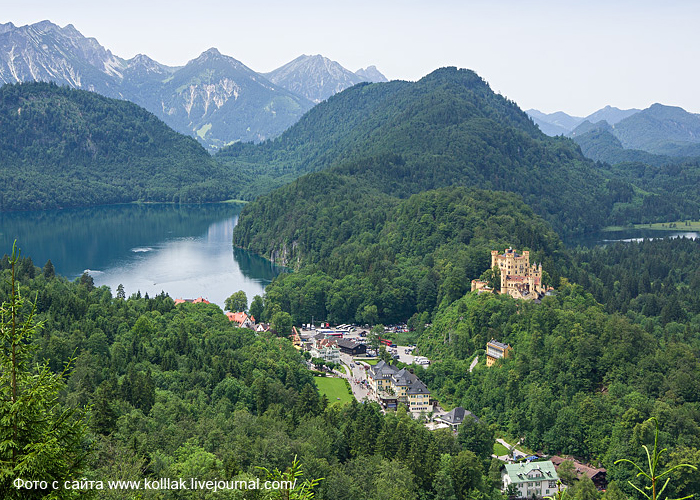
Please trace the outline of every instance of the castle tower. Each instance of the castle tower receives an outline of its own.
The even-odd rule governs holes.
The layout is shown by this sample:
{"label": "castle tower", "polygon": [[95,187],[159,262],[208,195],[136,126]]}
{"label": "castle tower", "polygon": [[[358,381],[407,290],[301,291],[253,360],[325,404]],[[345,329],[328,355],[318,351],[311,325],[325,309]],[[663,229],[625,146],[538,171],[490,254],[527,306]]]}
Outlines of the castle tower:
{"label": "castle tower", "polygon": [[497,266],[500,272],[501,280],[501,293],[507,293],[516,298],[523,298],[527,296],[545,293],[545,289],[542,285],[542,263],[530,265],[530,252],[526,250],[519,254],[514,248],[507,248],[503,253],[499,253],[496,249],[491,251],[491,261],[492,267]]}

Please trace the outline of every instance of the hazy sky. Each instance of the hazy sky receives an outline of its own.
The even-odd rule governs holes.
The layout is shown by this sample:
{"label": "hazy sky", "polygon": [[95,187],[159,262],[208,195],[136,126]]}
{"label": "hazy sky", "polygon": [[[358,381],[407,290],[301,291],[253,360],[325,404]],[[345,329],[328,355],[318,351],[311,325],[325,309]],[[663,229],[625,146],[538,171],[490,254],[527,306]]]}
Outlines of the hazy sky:
{"label": "hazy sky", "polygon": [[493,89],[516,101],[523,109],[536,108],[546,112],[561,110],[582,117],[608,104],[622,108],[644,108],[655,102],[681,106],[690,112],[700,112],[699,72],[700,50],[700,2],[692,0],[635,1],[597,0],[577,1],[471,0],[359,0],[349,1],[207,0],[203,1],[153,0],[90,1],[86,0],[0,0],[0,22],[12,22],[18,26],[46,19],[60,25],[73,24],[83,35],[93,37],[116,55],[127,59],[141,52],[164,64],[181,65],[213,46],[259,72],[269,71],[302,54],[322,54],[353,70],[373,64],[390,79],[416,80],[442,65],[471,68],[488,81]]}

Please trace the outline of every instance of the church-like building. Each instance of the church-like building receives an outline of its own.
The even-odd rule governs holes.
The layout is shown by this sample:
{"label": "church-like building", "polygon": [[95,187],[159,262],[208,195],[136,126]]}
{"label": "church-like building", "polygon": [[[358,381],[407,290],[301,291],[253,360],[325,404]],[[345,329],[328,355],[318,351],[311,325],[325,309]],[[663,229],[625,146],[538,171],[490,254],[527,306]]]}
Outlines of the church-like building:
{"label": "church-like building", "polygon": [[[506,293],[515,298],[535,300],[541,299],[548,290],[542,283],[542,265],[530,264],[529,251],[523,251],[521,255],[511,248],[507,248],[501,255],[497,250],[491,251],[491,268],[497,267],[500,271],[500,293]],[[492,291],[483,280],[472,280],[472,291]]]}

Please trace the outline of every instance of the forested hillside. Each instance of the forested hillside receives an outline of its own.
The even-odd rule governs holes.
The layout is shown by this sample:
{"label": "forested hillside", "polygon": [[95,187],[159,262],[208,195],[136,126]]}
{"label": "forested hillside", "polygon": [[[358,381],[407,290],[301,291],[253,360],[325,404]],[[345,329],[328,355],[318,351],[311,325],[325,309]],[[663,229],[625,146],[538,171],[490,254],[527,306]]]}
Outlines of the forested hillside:
{"label": "forested hillside", "polygon": [[[508,296],[469,294],[439,311],[432,327],[418,340],[420,352],[439,360],[428,369],[416,372],[441,399],[452,405],[462,405],[511,435],[525,437],[525,446],[548,453],[569,454],[604,465],[608,479],[624,486],[633,472],[614,465],[617,459],[632,457],[640,463],[647,459],[640,445],[648,441],[653,429],[646,420],[655,416],[662,426],[661,445],[670,449],[667,465],[700,462],[700,362],[697,355],[699,344],[697,326],[638,324],[618,314],[610,314],[578,285],[563,284],[555,297],[546,297],[541,304],[515,300]],[[492,337],[513,347],[513,355],[488,369],[483,362],[484,345]],[[672,482],[669,499],[697,492],[700,484],[697,472],[687,471],[683,480]],[[476,353],[482,361],[473,372],[469,372],[469,362]],[[630,496],[634,492],[625,487]]]}
{"label": "forested hillside", "polygon": [[[463,405],[481,418],[456,437],[446,431],[430,431],[401,411],[383,416],[376,404],[333,406],[317,392],[302,357],[287,340],[234,328],[218,307],[210,304],[175,304],[169,297],[113,296],[107,288],[96,288],[87,274],[71,283],[53,273],[52,267],[36,268],[29,258],[19,260],[15,272],[22,297],[36,297],[36,321],[44,322],[33,338],[33,359],[60,373],[68,359],[74,358],[60,400],[64,408],[84,408],[89,418],[81,440],[90,460],[82,463],[81,477],[97,480],[172,477],[252,479],[261,475],[260,467],[286,469],[297,455],[307,478],[325,478],[316,489],[318,499],[400,499],[441,498],[444,491],[454,491],[454,498],[502,498],[497,491],[499,465],[489,458],[494,431],[525,438],[524,445],[539,451],[571,454],[608,468],[608,478],[632,496],[626,481],[634,472],[613,462],[620,458],[644,459],[642,446],[654,436],[648,417],[656,417],[662,426],[661,445],[669,447],[668,465],[700,462],[700,377],[697,290],[698,243],[680,239],[563,255],[557,239],[527,237],[526,208],[518,215],[505,215],[486,202],[494,193],[456,189],[420,194],[395,207],[392,217],[383,225],[382,240],[396,247],[402,261],[448,259],[471,231],[473,243],[456,260],[462,260],[503,232],[525,225],[521,240],[559,256],[551,266],[570,258],[575,271],[587,270],[589,287],[597,279],[632,282],[623,270],[649,266],[649,294],[679,293],[668,300],[679,303],[683,317],[648,311],[621,316],[622,304],[611,303],[610,313],[580,286],[561,279],[557,294],[537,304],[501,296],[469,293],[440,301],[418,349],[435,360],[428,370],[412,367],[444,406]],[[470,373],[469,362],[491,337],[513,345],[513,356],[488,369],[482,362]],[[692,471],[677,474],[668,492],[680,497],[698,490],[698,476]],[[7,312],[12,280],[7,256],[0,261],[2,279],[0,297]],[[319,275],[299,275],[310,287],[292,300],[314,301]],[[673,257],[652,266],[648,260],[664,253]],[[17,491],[2,483],[0,488],[5,498]],[[182,492],[181,498],[202,498],[201,492]],[[3,323],[3,343],[9,338],[10,322]],[[161,498],[154,492],[145,492],[143,498]],[[406,227],[405,234],[393,233],[394,227]],[[358,284],[351,275],[342,284]],[[110,498],[106,492],[97,492],[96,498]],[[433,223],[423,216],[435,214]]]}
{"label": "forested hillside", "polygon": [[[245,206],[234,233],[234,244],[292,268],[267,287],[260,320],[287,311],[295,324],[317,321],[378,324],[409,320],[420,352],[433,360],[429,369],[413,368],[444,407],[463,405],[481,419],[456,436],[447,431],[432,432],[401,410],[384,414],[376,403],[337,405],[320,396],[303,358],[285,338],[235,328],[218,307],[211,304],[175,304],[167,295],[126,297],[95,286],[87,273],[71,284],[48,265],[37,269],[29,259],[0,259],[0,299],[4,305],[0,351],[3,398],[0,420],[22,424],[2,426],[0,498],[22,497],[10,484],[28,450],[38,441],[31,479],[44,475],[65,476],[46,456],[76,457],[72,473],[101,480],[176,477],[251,479],[266,474],[259,467],[286,470],[298,456],[306,479],[325,478],[315,489],[318,499],[501,500],[499,462],[490,460],[496,431],[536,451],[569,454],[608,468],[608,477],[632,499],[634,470],[614,464],[619,458],[645,459],[641,445],[653,440],[652,416],[662,425],[661,444],[669,448],[667,467],[681,462],[700,463],[700,274],[700,247],[697,241],[677,240],[566,250],[558,235],[581,233],[611,223],[697,215],[697,195],[686,196],[698,182],[693,166],[624,164],[611,166],[586,160],[571,139],[544,137],[515,104],[495,94],[472,72],[446,67],[417,82],[359,85],[322,103],[279,139],[259,145],[234,145],[214,160],[194,141],[174,133],[148,113],[131,104],[41,83],[0,88],[0,142],[3,210],[142,200],[195,201],[219,199],[296,179]],[[490,251],[510,247],[530,251],[531,263],[543,263],[543,282],[557,289],[539,303],[470,292],[470,279],[489,276]],[[50,439],[37,439],[29,422],[55,401],[43,391],[30,406],[16,405],[11,372],[18,369],[25,380],[41,380],[50,373],[34,366],[45,361],[51,374],[66,373],[65,386],[56,384],[57,406],[40,426]],[[512,345],[513,355],[486,369],[482,349],[491,337]],[[679,496],[700,492],[696,471],[675,477],[668,495]],[[171,495],[178,498],[208,498],[214,494],[188,491]],[[20,296],[36,299],[35,318],[29,305],[16,306]],[[66,423],[72,424],[76,436],[57,436]],[[22,338],[16,324],[38,327]],[[160,492],[143,492],[143,498],[161,498]],[[482,359],[471,372],[469,366],[476,355]],[[258,493],[245,498],[270,498],[270,494]],[[26,354],[18,364],[14,348]],[[221,498],[244,498],[242,491]]]}
{"label": "forested hillside", "polygon": [[[693,178],[693,169],[676,170],[689,184],[672,181],[673,166],[610,165],[582,160],[580,151],[567,139],[544,139],[527,124],[508,118],[492,121],[495,108],[484,105],[496,96],[479,101],[479,91],[461,101],[449,92],[465,97],[476,83],[458,71],[444,70],[425,78],[421,83],[440,81],[446,86],[426,89],[426,96],[446,96],[446,110],[471,110],[453,124],[446,114],[438,119],[447,126],[431,136],[430,108],[419,99],[391,125],[404,131],[395,143],[383,141],[392,134],[378,118],[394,119],[372,108],[370,116],[378,125],[359,134],[360,122],[346,121],[356,141],[329,143],[322,156],[295,156],[294,136],[294,127],[277,141],[289,141],[284,150],[269,142],[254,151],[288,170],[321,169],[257,199],[243,210],[233,243],[295,268],[296,272],[280,276],[266,290],[263,318],[280,311],[289,312],[297,324],[321,317],[333,322],[389,323],[408,320],[421,353],[434,361],[428,369],[414,368],[446,407],[461,405],[534,451],[572,455],[608,469],[608,477],[632,499],[635,491],[626,483],[635,473],[614,463],[621,458],[645,459],[642,445],[654,438],[650,416],[661,422],[661,444],[671,450],[666,465],[700,462],[700,385],[699,339],[696,264],[699,244],[682,240],[589,250],[565,250],[556,234],[570,234],[608,223],[648,222],[660,217],[684,218],[697,213],[696,197],[684,195]],[[531,262],[543,262],[544,281],[556,287],[555,294],[538,304],[495,295],[469,293],[469,280],[489,274],[490,250],[508,247],[531,250]],[[514,356],[487,370],[483,358],[485,343],[492,338],[513,345]],[[669,488],[670,495],[681,496],[696,492],[700,483],[691,469]],[[353,93],[376,91],[372,85],[357,87],[328,101],[327,107]],[[483,145],[472,157],[452,154],[456,148],[467,149]],[[498,187],[504,191],[474,190],[460,185]],[[479,102],[478,111],[454,103]],[[337,147],[344,152],[337,161],[328,152]],[[531,152],[544,163],[521,160]],[[475,355],[481,359],[473,373],[468,369]],[[238,146],[241,157],[253,150]],[[248,155],[249,166],[261,159]]]}
{"label": "forested hillside", "polygon": [[[592,162],[583,157],[575,144],[569,139],[548,137],[541,133],[526,114],[514,103],[494,93],[480,77],[471,71],[443,67],[415,83],[403,82],[359,85],[333,97],[313,109],[298,123],[277,139],[258,145],[235,145],[221,152],[217,157],[250,176],[250,198],[268,186],[262,184],[275,175],[272,186],[287,181],[304,173],[329,168],[335,177],[351,176],[389,196],[404,197],[417,192],[456,184],[518,193],[538,213],[563,232],[581,231],[605,224],[606,212],[619,200],[616,192],[607,188],[605,179]],[[257,177],[261,164],[271,165],[266,176]],[[319,196],[308,191],[298,191],[297,196]],[[337,196],[336,192],[325,188],[324,193],[330,198]]]}
{"label": "forested hillside", "polygon": [[136,201],[174,201],[189,202],[223,200],[230,196],[232,183],[224,171],[195,140],[174,132],[150,113],[132,103],[106,98],[91,92],[75,90],[44,83],[24,83],[0,87],[0,182],[4,186],[0,195],[0,210],[20,210],[92,205]]}
{"label": "forested hillside", "polygon": [[675,221],[695,216],[700,200],[700,196],[696,187],[700,181],[700,160],[696,157],[670,156],[650,153],[639,149],[624,149],[619,139],[613,135],[609,126],[602,124],[596,124],[587,131],[573,138],[586,156],[598,162],[605,162],[612,166],[601,166],[615,182],[620,182],[626,185],[633,185],[639,190],[646,192],[663,193],[663,196],[645,197],[641,200],[644,209],[640,210],[638,203],[617,204],[610,218],[610,224],[626,224],[633,221],[639,223],[651,222],[656,219],[655,214],[665,214],[667,221]]}
{"label": "forested hillside", "polygon": [[[113,296],[106,287],[96,288],[87,274],[72,283],[54,274],[51,267],[36,268],[28,257],[19,260],[14,270],[22,296],[36,296],[36,314],[30,324],[43,323],[34,336],[24,338],[22,350],[29,342],[34,350],[27,364],[21,366],[20,378],[33,372],[32,365],[46,361],[50,369],[61,374],[67,361],[74,357],[58,406],[41,417],[56,426],[43,437],[57,446],[48,449],[29,431],[0,450],[3,467],[0,484],[1,498],[28,498],[27,491],[11,486],[19,472],[25,480],[67,479],[47,452],[70,458],[79,451],[87,456],[72,473],[91,481],[185,478],[239,480],[267,479],[261,468],[287,470],[297,456],[305,474],[298,480],[324,478],[316,489],[316,498],[332,500],[415,500],[434,496],[448,487],[461,500],[477,495],[481,498],[500,500],[498,467],[472,447],[464,445],[448,431],[432,432],[403,412],[384,416],[376,404],[332,405],[318,393],[303,358],[288,340],[233,327],[219,307],[211,304],[175,304],[169,297]],[[246,498],[273,499],[280,491],[178,491],[175,498]],[[78,442],[63,442],[59,408],[82,408],[87,418],[78,421]],[[25,422],[37,416],[30,413],[39,404],[55,404],[36,391],[33,405],[1,405],[0,418]],[[0,297],[5,314],[12,312],[11,265],[7,256],[0,261]],[[3,318],[1,359],[4,367],[11,366],[10,346],[18,336],[8,316]],[[98,490],[74,492],[96,498],[115,498],[125,491]],[[1,370],[3,399],[10,401],[10,371]],[[134,493],[145,499],[166,498],[163,491],[143,489]],[[34,446],[31,465],[15,468],[27,455],[24,445]],[[18,310],[18,326],[28,319],[29,303]],[[3,426],[3,443],[8,443],[11,427]],[[32,498],[42,498],[47,491],[34,490]],[[27,397],[21,384],[19,397]]]}
{"label": "forested hillside", "polygon": [[[539,217],[547,219],[560,234],[579,232],[606,224],[684,215],[695,210],[694,200],[679,202],[680,195],[655,195],[629,184],[622,172],[612,175],[609,166],[585,160],[572,140],[544,137],[517,106],[494,93],[472,72],[448,68],[439,70],[414,84],[403,82],[357,86],[322,103],[279,139],[256,147],[243,145],[227,150],[226,155],[243,157],[252,162],[266,160],[297,174],[305,170],[324,169],[302,177],[244,207],[234,234],[234,244],[296,269],[300,273],[280,278],[268,288],[269,315],[276,307],[291,313],[296,322],[309,322],[313,316],[340,322],[396,321],[425,313],[429,316],[443,299],[455,300],[469,290],[469,282],[489,267],[489,249],[510,246],[530,248],[545,264],[555,285],[566,267],[567,257],[557,254],[558,239]],[[519,195],[495,191],[476,193],[454,185],[496,186]]]}
{"label": "forested hillside", "polygon": [[[405,320],[415,314],[429,318],[440,302],[450,303],[469,291],[471,279],[477,278],[490,267],[490,249],[513,245],[530,248],[534,259],[541,261],[551,269],[556,261],[564,258],[558,236],[514,194],[456,187],[427,191],[402,200],[360,191],[349,177],[343,187],[324,181],[327,173],[299,180],[256,204],[257,209],[240,218],[238,237],[244,238],[251,234],[251,249],[261,251],[267,241],[276,241],[283,250],[271,256],[292,265],[301,262],[298,272],[282,275],[266,288],[266,317],[270,317],[278,308],[291,314],[295,323],[310,322],[312,317],[338,322],[392,323]],[[286,195],[312,179],[321,180],[323,185],[344,195],[331,202],[319,204],[315,198],[296,198]],[[289,218],[301,224],[301,229],[287,226],[287,218],[265,228],[262,214],[286,201],[295,208],[289,212]],[[295,241],[286,247],[284,241]],[[551,279],[558,282],[556,273]]]}
{"label": "forested hillside", "polygon": [[596,300],[605,306],[608,311],[624,313],[639,320],[649,329],[651,325],[689,324],[682,338],[690,339],[689,331],[696,331],[700,325],[700,296],[697,292],[700,287],[700,242],[686,238],[675,238],[623,243],[572,251],[573,262],[567,273],[570,280],[579,284],[592,293]]}
{"label": "forested hillside", "polygon": [[[471,71],[443,68],[414,83],[402,82],[359,85],[335,96],[311,110],[303,119],[280,137],[257,146],[240,144],[222,151],[216,158],[226,163],[243,179],[241,197],[258,197],[257,203],[267,203],[259,195],[306,172],[326,169],[326,174],[314,174],[275,195],[280,205],[273,210],[257,210],[254,204],[248,209],[265,218],[259,225],[266,227],[277,225],[282,220],[288,220],[289,232],[306,231],[300,221],[289,215],[296,203],[307,205],[312,198],[319,207],[335,204],[335,200],[346,195],[342,190],[354,189],[359,197],[370,190],[378,196],[403,198],[417,192],[453,185],[462,185],[517,193],[560,234],[582,233],[605,225],[665,219],[680,215],[689,216],[697,211],[697,201],[683,202],[681,196],[659,189],[634,189],[634,177],[609,173],[608,166],[587,160],[571,139],[546,137],[514,103],[492,92],[483,80]],[[245,226],[241,225],[235,243],[245,247],[253,244]],[[271,254],[282,248],[267,240],[263,253]],[[290,239],[283,243],[290,248],[296,240]],[[324,235],[316,233],[313,238],[322,239]],[[261,251],[260,241],[254,245]]]}

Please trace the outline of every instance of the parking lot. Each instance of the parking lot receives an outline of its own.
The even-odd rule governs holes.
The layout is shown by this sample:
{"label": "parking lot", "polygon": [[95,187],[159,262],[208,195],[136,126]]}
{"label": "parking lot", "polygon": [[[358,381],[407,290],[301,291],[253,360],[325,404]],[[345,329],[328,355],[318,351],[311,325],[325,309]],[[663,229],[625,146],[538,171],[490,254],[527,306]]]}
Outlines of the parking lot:
{"label": "parking lot", "polygon": [[[413,364],[416,360],[416,356],[413,354],[414,346],[398,345],[394,348],[386,346],[387,351],[393,356],[396,355],[398,360],[407,364]],[[360,335],[363,332],[368,332],[368,329],[356,327],[343,333],[343,338],[353,340],[359,343],[364,343],[368,345],[369,339]],[[302,339],[307,340],[311,339],[319,330],[301,330],[301,335]],[[424,366],[428,366],[428,362],[420,363],[416,363]]]}

